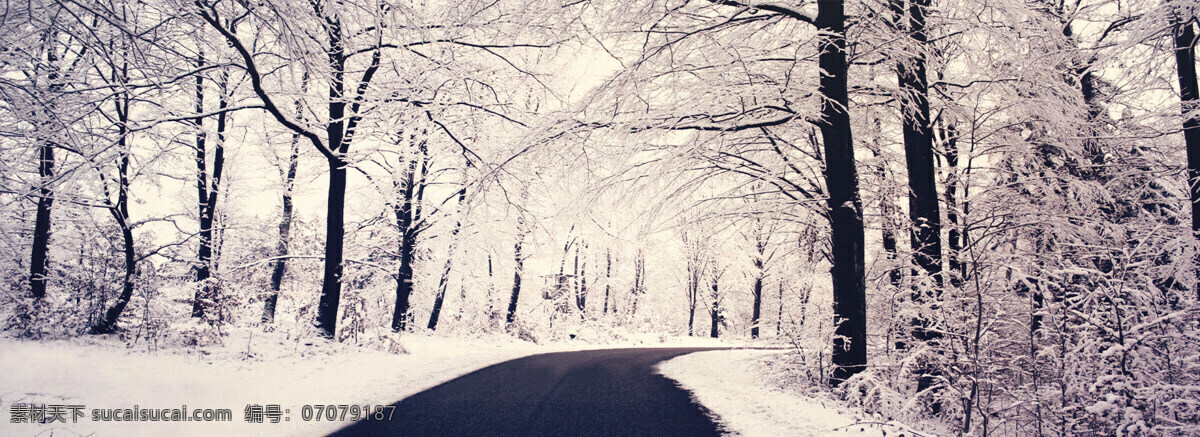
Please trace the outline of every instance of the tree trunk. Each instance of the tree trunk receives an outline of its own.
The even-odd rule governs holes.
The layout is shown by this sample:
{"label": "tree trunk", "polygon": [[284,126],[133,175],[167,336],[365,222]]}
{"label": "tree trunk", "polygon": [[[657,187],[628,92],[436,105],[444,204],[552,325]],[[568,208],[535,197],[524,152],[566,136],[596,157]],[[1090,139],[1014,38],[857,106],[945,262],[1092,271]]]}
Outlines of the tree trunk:
{"label": "tree trunk", "polygon": [[279,231],[279,239],[276,251],[277,259],[274,263],[270,283],[271,290],[264,302],[264,309],[262,321],[269,324],[274,323],[278,298],[287,264],[287,258],[291,241],[290,234],[293,217],[293,202],[292,195],[298,164],[298,138],[294,134],[292,142],[292,147],[285,179],[285,189],[282,199],[281,221],[278,227]]}
{"label": "tree trunk", "polygon": [[[933,138],[930,116],[926,62],[923,54],[919,54],[897,65],[899,86],[904,96],[900,97],[909,192],[909,212],[912,223],[911,243],[916,264],[940,286],[942,282],[940,216],[933,156]],[[925,31],[925,14],[929,0],[910,0],[905,14],[905,2],[901,0],[892,0],[890,4],[897,28],[906,31],[920,50],[928,43]],[[918,339],[929,335],[923,327],[917,327]]]}
{"label": "tree trunk", "polygon": [[[461,216],[456,222],[451,232],[451,243],[448,251],[447,258],[439,282],[439,290],[435,300],[427,328],[435,331],[444,302],[448,280],[451,272],[453,256],[457,248],[458,240],[458,236],[462,223]],[[458,201],[460,212],[465,199],[466,191],[465,180],[464,187],[458,191]]]}
{"label": "tree trunk", "polygon": [[[586,244],[583,244],[584,258],[582,262],[579,266],[578,277],[579,285],[577,297],[577,306],[581,314],[581,318],[586,309],[587,295],[586,262]],[[576,257],[578,263],[579,257],[578,246],[577,248]]]}
{"label": "tree trunk", "polygon": [[784,285],[781,280],[779,286],[779,291],[778,295],[779,299],[778,301],[777,324],[776,336],[780,336],[782,333],[782,322],[784,310]]}
{"label": "tree trunk", "polygon": [[687,291],[689,315],[688,320],[688,336],[694,336],[694,325],[695,311],[698,305],[699,291],[700,286],[699,281],[700,276],[698,263],[694,260],[695,254],[689,254],[688,270],[687,272],[688,276]]}
{"label": "tree trunk", "polygon": [[645,280],[645,264],[643,251],[639,249],[636,256],[635,263],[635,277],[634,286],[631,291],[630,312],[630,316],[636,315],[637,306],[640,295],[644,292],[645,288],[644,284]]}
{"label": "tree trunk", "polygon": [[[900,99],[909,191],[909,213],[912,224],[911,240],[914,262],[935,281],[935,290],[914,289],[913,293],[914,303],[936,310],[941,299],[942,275],[940,215],[933,158],[933,139],[928,98],[928,86],[925,57],[920,52],[928,43],[925,31],[925,15],[929,0],[909,0],[906,14],[904,0],[892,0],[890,4],[897,28],[908,33],[919,53],[897,64],[898,80],[903,95]],[[938,321],[918,316],[912,321],[914,339],[923,342],[935,341],[943,337],[936,327]],[[938,371],[924,362],[918,366],[917,391],[922,392],[934,385]],[[934,410],[939,410],[935,403]]]}
{"label": "tree trunk", "polygon": [[694,336],[694,326],[695,306],[689,306],[688,330],[688,336]]}
{"label": "tree trunk", "polygon": [[[1178,17],[1173,17],[1173,30],[1177,75],[1180,88],[1181,112],[1183,116],[1183,126],[1188,162],[1188,184],[1190,188],[1190,195],[1192,214],[1192,230],[1195,235],[1200,236],[1200,119],[1188,114],[1198,109],[1197,104],[1200,100],[1200,89],[1197,85],[1195,47],[1196,36],[1191,20],[1181,23]],[[1198,298],[1200,298],[1200,287],[1197,287]]]}
{"label": "tree trunk", "polygon": [[[881,230],[882,247],[885,251],[887,259],[891,268],[888,272],[889,283],[894,287],[900,287],[903,277],[903,270],[896,265],[896,260],[899,259],[896,232],[897,227],[895,218],[899,211],[893,200],[895,196],[894,186],[886,170],[886,165],[881,161],[876,172],[883,186],[880,200]],[[873,150],[876,158],[881,158],[877,150]],[[876,128],[881,127],[877,123]]]}
{"label": "tree trunk", "polygon": [[488,287],[486,293],[486,299],[488,307],[487,312],[490,321],[494,320],[493,312],[494,308],[492,295],[493,296],[495,288],[494,274],[492,254],[488,252],[487,256],[488,274]]}
{"label": "tree trunk", "polygon": [[110,333],[116,330],[119,319],[132,297],[137,270],[134,239],[128,211],[129,189],[129,176],[130,154],[128,140],[128,126],[130,101],[128,97],[123,95],[116,111],[118,122],[118,135],[117,145],[121,154],[118,165],[118,174],[117,201],[115,205],[109,205],[109,211],[120,228],[122,235],[125,270],[122,291],[114,303],[105,313],[102,319],[92,327],[91,332],[95,334],[101,334]]}
{"label": "tree trunk", "polygon": [[573,276],[572,280],[573,286],[573,293],[576,308],[582,313],[582,309],[580,306],[580,275],[579,252],[579,245],[575,246],[575,251],[573,259]]}
{"label": "tree trunk", "polygon": [[[30,282],[31,294],[34,299],[43,299],[46,294],[46,279],[48,259],[48,247],[51,234],[52,210],[54,201],[52,184],[55,176],[54,141],[40,136],[44,134],[39,132],[38,172],[40,177],[38,191],[39,191],[31,253]],[[52,44],[46,44],[47,64],[52,67],[47,75],[51,95],[61,92],[63,85],[59,82],[60,76],[58,66],[59,56]],[[42,127],[48,130],[54,125],[48,121],[52,115],[46,110],[47,122],[42,123]],[[53,37],[47,41],[53,41]]]}
{"label": "tree trunk", "polygon": [[327,196],[326,239],[322,289],[317,311],[317,324],[323,336],[330,339],[335,338],[344,269],[343,263],[345,194],[347,186],[347,164],[344,158],[349,146],[346,127],[345,74],[346,57],[342,40],[340,19],[328,17],[319,3],[313,3],[318,15],[324,16],[328,24],[326,28],[329,44],[326,49],[330,70],[328,114],[328,121],[325,126],[329,154],[327,158],[329,170],[329,188]]}
{"label": "tree trunk", "polygon": [[[763,277],[761,274],[755,277],[753,288],[753,304],[751,326],[751,338],[759,338],[760,332],[760,324],[762,303],[763,283]],[[756,262],[756,265],[761,264],[760,262]],[[761,271],[761,266],[758,267]]]}
{"label": "tree trunk", "polygon": [[[514,247],[514,256],[515,264],[513,284],[506,317],[506,324],[511,325],[515,320],[518,302],[521,289],[521,282],[523,271],[523,263],[524,259],[522,251],[522,247],[525,234],[525,230],[524,215],[518,217],[517,228],[517,238]],[[524,200],[524,194],[521,199]]]}
{"label": "tree trunk", "polygon": [[830,383],[835,386],[865,369],[867,361],[866,352],[866,308],[864,270],[864,239],[861,203],[848,112],[847,74],[844,4],[839,1],[818,2],[819,12],[815,24],[820,32],[819,49],[820,90],[822,97],[820,128],[824,145],[826,165],[825,175],[832,232],[832,276],[834,301],[835,331],[832,358],[835,367]]}
{"label": "tree trunk", "polygon": [[947,255],[950,272],[948,276],[951,286],[956,289],[962,287],[966,278],[966,271],[962,253],[964,240],[958,197],[958,192],[960,175],[958,167],[959,159],[957,144],[957,137],[953,126],[946,126],[940,129],[947,170],[945,196],[947,207],[947,219],[949,228],[947,238],[948,250]]}
{"label": "tree trunk", "polygon": [[46,294],[46,280],[48,247],[51,231],[51,213],[54,200],[54,194],[51,184],[54,177],[54,142],[47,140],[43,140],[39,150],[39,167],[40,183],[31,256],[30,286],[33,298],[42,299]]}
{"label": "tree trunk", "polygon": [[[199,287],[196,292],[193,302],[192,317],[202,318],[206,316],[205,308],[216,303],[217,288],[210,279],[212,274],[214,255],[214,232],[213,228],[224,165],[224,141],[228,116],[224,111],[217,115],[217,140],[214,146],[211,180],[207,168],[207,142],[202,123],[203,117],[195,118],[194,125],[199,130],[196,137],[198,202],[197,206],[199,219],[199,244],[196,269],[196,281]],[[225,110],[228,106],[228,71],[222,71],[220,77],[218,110]],[[203,113],[203,86],[201,76],[196,76],[196,113]],[[202,58],[198,63],[198,67],[202,67],[204,62]]]}
{"label": "tree trunk", "polygon": [[611,273],[612,267],[611,248],[606,248],[606,265],[605,288],[603,311],[604,314],[608,314],[609,310],[609,303],[611,287]]}
{"label": "tree trunk", "polygon": [[407,170],[401,202],[394,204],[394,209],[400,240],[399,248],[400,264],[397,275],[396,298],[391,327],[394,332],[399,332],[406,329],[412,289],[414,246],[416,238],[414,225],[415,219],[413,211],[416,189],[416,174],[418,170],[418,158],[414,157],[410,162]]}
{"label": "tree trunk", "polygon": [[719,334],[719,325],[721,320],[720,307],[719,291],[718,287],[719,283],[719,279],[715,262],[714,262],[712,282],[711,283],[711,297],[710,318],[711,322],[710,337],[713,338],[718,338]]}
{"label": "tree trunk", "polygon": [[[279,226],[279,239],[276,251],[277,258],[273,265],[270,285],[271,289],[264,301],[263,323],[270,324],[274,323],[279,294],[286,269],[291,241],[290,234],[293,217],[293,193],[298,166],[299,150],[299,134],[293,133],[287,169],[285,175],[282,202],[281,220]],[[295,103],[297,119],[303,121],[303,112],[301,104],[298,99]],[[302,75],[302,92],[307,92],[308,76],[307,72]]]}
{"label": "tree trunk", "polygon": [[329,186],[327,200],[326,244],[322,286],[317,315],[317,326],[325,338],[334,338],[343,277],[344,213],[347,178],[345,162],[340,157],[328,160],[329,170]]}

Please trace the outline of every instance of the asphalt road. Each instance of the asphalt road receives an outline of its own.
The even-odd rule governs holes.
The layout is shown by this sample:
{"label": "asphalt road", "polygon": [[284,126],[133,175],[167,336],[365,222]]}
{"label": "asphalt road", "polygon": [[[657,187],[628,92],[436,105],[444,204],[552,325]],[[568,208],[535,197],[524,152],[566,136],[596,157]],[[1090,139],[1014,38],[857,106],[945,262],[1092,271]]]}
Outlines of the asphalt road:
{"label": "asphalt road", "polygon": [[718,428],[675,382],[653,372],[654,364],[678,356],[711,348],[641,348],[552,353],[521,358],[487,367],[399,401],[392,420],[357,422],[333,434],[337,436],[683,436],[696,437],[721,435]]}

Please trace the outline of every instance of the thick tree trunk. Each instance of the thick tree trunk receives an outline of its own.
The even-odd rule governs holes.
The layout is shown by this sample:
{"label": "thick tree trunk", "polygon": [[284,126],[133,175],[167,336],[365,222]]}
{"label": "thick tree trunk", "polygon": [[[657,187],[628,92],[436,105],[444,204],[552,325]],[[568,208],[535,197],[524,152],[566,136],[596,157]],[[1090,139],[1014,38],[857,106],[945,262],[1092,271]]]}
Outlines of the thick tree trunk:
{"label": "thick tree trunk", "polygon": [[[912,223],[911,243],[916,264],[940,286],[942,282],[940,215],[933,156],[933,138],[930,116],[926,62],[923,55],[919,54],[897,65],[899,86],[904,95],[900,98],[909,191],[909,212]],[[906,30],[917,46],[924,47],[927,43],[925,28],[925,14],[929,0],[910,0],[905,14],[905,2],[901,0],[892,0],[890,5],[895,15],[895,23],[899,29]],[[929,335],[923,327],[917,327],[918,339]]]}
{"label": "thick tree trunk", "polygon": [[[1200,88],[1197,83],[1195,47],[1196,37],[1192,21],[1180,22],[1176,16],[1173,25],[1173,36],[1177,69],[1177,76],[1180,88],[1181,111],[1183,115],[1183,131],[1186,147],[1188,163],[1188,184],[1190,188],[1190,195],[1192,214],[1192,232],[1200,238],[1200,118],[1188,114],[1198,109],[1198,102],[1200,102]],[[1200,297],[1200,286],[1196,292]]]}
{"label": "thick tree trunk", "polygon": [[36,299],[42,299],[46,294],[46,282],[48,245],[51,233],[51,215],[54,199],[54,194],[51,184],[54,177],[54,142],[43,139],[39,149],[39,168],[40,182],[31,257],[30,283],[32,296]]}
{"label": "thick tree trunk", "polygon": [[[329,187],[327,195],[326,240],[321,297],[318,304],[316,322],[322,335],[330,339],[335,339],[344,270],[344,222],[345,194],[347,186],[347,164],[344,157],[350,144],[346,135],[345,73],[346,58],[342,41],[340,21],[326,17],[331,26],[326,28],[330,45],[327,51],[331,75],[329,85],[328,122],[325,127],[329,154],[327,158],[329,170]],[[326,15],[319,4],[314,4],[319,15]]]}
{"label": "thick tree trunk", "polygon": [[820,128],[824,145],[826,165],[825,178],[829,194],[828,203],[832,232],[832,275],[836,329],[832,357],[834,368],[830,383],[835,386],[865,369],[867,363],[866,348],[866,308],[864,270],[864,240],[862,214],[848,109],[847,74],[844,4],[839,1],[818,2],[819,12],[815,23],[821,34],[819,41],[820,90],[822,97]]}
{"label": "thick tree trunk", "polygon": [[317,312],[317,326],[325,338],[334,338],[344,270],[343,261],[345,195],[347,184],[346,166],[340,157],[328,160],[329,170],[329,186],[327,200],[325,259],[323,272],[322,289]]}
{"label": "thick tree trunk", "polygon": [[417,170],[417,159],[415,158],[411,161],[407,171],[402,200],[394,209],[400,240],[398,251],[400,259],[400,265],[397,273],[396,298],[391,327],[394,332],[399,332],[406,329],[407,319],[410,303],[413,272],[412,268],[414,235],[412,210],[415,191],[415,174]]}
{"label": "thick tree trunk", "polygon": [[[933,154],[933,138],[928,97],[928,86],[925,56],[919,53],[897,64],[898,80],[903,95],[900,99],[909,191],[909,213],[912,224],[910,239],[915,263],[934,280],[934,290],[914,289],[913,294],[914,303],[935,309],[940,305],[942,285],[941,228]],[[930,0],[909,0],[906,10],[904,0],[892,0],[890,4],[897,29],[907,32],[917,50],[922,50],[928,42],[925,30],[925,14]],[[938,321],[918,316],[912,321],[914,339],[923,342],[935,341],[943,337],[936,327]],[[917,369],[917,391],[922,392],[934,385],[938,371],[929,364],[920,364]]]}

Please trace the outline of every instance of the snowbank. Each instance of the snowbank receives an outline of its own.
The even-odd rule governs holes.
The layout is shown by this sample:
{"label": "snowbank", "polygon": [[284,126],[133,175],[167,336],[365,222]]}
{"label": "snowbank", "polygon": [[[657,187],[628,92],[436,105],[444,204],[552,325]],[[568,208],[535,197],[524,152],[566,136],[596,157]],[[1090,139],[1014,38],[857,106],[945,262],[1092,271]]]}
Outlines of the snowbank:
{"label": "snowbank", "polygon": [[[87,338],[41,343],[0,338],[0,435],[148,435],[311,435],[327,433],[349,424],[349,420],[303,421],[302,405],[318,404],[385,405],[488,365],[526,355],[565,349],[561,346],[544,347],[505,338],[458,340],[415,334],[404,336],[400,342],[409,354],[395,354],[330,343],[303,344],[267,334],[249,335],[248,330],[226,338],[224,347],[171,349],[148,352],[144,343],[127,349],[123,343]],[[230,409],[232,422],[92,422],[90,409],[181,409],[185,404],[190,411],[203,408]],[[13,403],[84,405],[84,417],[75,422],[48,424],[10,423]],[[244,419],[247,404],[278,404],[291,413],[278,423],[247,423]]]}
{"label": "snowbank", "polygon": [[676,381],[685,389],[690,391],[697,402],[707,408],[728,433],[749,437],[764,436],[885,436],[912,435],[895,424],[885,424],[865,418],[862,413],[841,406],[834,400],[823,400],[794,393],[772,386],[763,375],[759,361],[780,352],[756,350],[727,350],[695,353],[678,357],[660,364],[658,368],[661,374]]}

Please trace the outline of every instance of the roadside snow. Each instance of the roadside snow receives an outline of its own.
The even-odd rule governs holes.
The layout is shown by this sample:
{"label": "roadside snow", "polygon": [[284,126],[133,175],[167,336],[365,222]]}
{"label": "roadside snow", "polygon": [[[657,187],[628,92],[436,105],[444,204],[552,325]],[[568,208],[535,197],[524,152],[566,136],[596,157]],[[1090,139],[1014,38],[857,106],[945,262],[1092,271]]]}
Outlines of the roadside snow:
{"label": "roadside snow", "polygon": [[822,400],[783,390],[770,384],[761,372],[760,360],[780,352],[756,350],[726,350],[694,353],[678,357],[659,364],[659,373],[678,382],[683,388],[691,392],[694,399],[709,410],[716,420],[729,434],[749,437],[762,436],[884,436],[911,435],[896,424],[882,424],[876,421],[865,419],[861,412],[842,407],[832,399]]}
{"label": "roadside snow", "polygon": [[[179,346],[156,348],[144,341],[129,344],[112,337],[82,337],[58,341],[36,342],[0,337],[0,435],[94,436],[322,435],[349,424],[351,420],[302,420],[303,405],[387,405],[447,381],[496,363],[534,354],[573,350],[633,347],[729,346],[717,341],[644,334],[626,336],[619,340],[595,336],[604,342],[573,341],[539,345],[520,341],[504,334],[484,335],[479,338],[461,339],[422,333],[405,334],[398,340],[406,353],[396,354],[321,340],[301,340],[279,333],[267,333],[243,327],[223,335],[221,345],[188,347]],[[92,409],[135,409],[229,409],[233,420],[226,422],[92,422]],[[83,416],[72,424],[68,413],[66,424],[11,423],[13,404],[84,405]],[[248,404],[278,404],[290,419],[275,423],[247,423],[244,413]]]}
{"label": "roadside snow", "polygon": [[[85,338],[41,343],[0,338],[0,435],[106,436],[171,435],[316,435],[331,432],[351,421],[302,421],[301,406],[308,404],[387,405],[428,388],[486,366],[517,357],[563,349],[568,347],[544,347],[505,338],[458,340],[416,334],[406,335],[399,341],[409,354],[394,354],[330,343],[302,344],[260,333],[252,338],[244,332],[225,342],[225,347],[147,351],[144,344],[126,348],[124,344]],[[92,408],[121,409],[138,408],[218,408],[232,410],[231,422],[91,422]],[[86,406],[78,422],[50,424],[10,423],[13,403],[56,404],[80,404]],[[277,423],[248,423],[244,420],[246,404],[277,404],[290,411],[290,420]]]}

